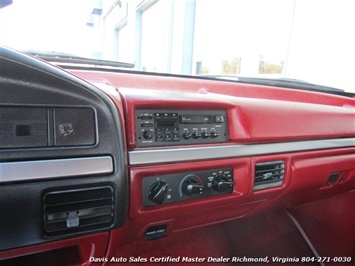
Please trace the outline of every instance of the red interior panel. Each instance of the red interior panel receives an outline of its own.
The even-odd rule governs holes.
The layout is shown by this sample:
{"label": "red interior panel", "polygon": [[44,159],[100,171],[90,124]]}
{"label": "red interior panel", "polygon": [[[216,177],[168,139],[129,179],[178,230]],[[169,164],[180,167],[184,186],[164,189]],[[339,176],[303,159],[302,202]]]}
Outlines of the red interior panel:
{"label": "red interior panel", "polygon": [[[347,155],[324,156],[311,158],[299,159],[294,160],[292,164],[293,169],[291,183],[289,193],[288,195],[293,199],[293,203],[300,203],[328,197],[355,189],[355,161],[354,154],[345,154]],[[337,174],[340,176],[334,181],[329,181],[329,179],[332,174]]]}
{"label": "red interior panel", "polygon": [[[150,90],[122,89],[120,92],[122,96],[127,120],[127,130],[128,144],[130,148],[136,147],[135,138],[135,134],[136,130],[134,122],[135,110],[144,108],[161,109],[208,110],[219,109],[228,111],[229,137],[232,141],[245,143],[286,141],[295,140],[302,140],[343,137],[350,137],[355,135],[353,128],[348,126],[354,122],[354,114],[352,109],[344,107],[338,107],[315,104],[289,102],[272,100],[250,99],[212,94],[198,94],[171,92],[161,92]],[[334,124],[338,126],[329,126]]]}
{"label": "red interior panel", "polygon": [[[205,258],[201,265],[207,264],[208,260],[212,258],[218,258],[219,260],[208,262],[218,265],[235,265],[238,261],[232,261],[233,258],[256,257],[265,258],[267,255],[271,261],[271,256],[280,257],[312,257],[314,255],[287,215],[281,211],[270,211],[272,212],[262,213],[255,216],[223,223],[172,233],[167,237],[152,241],[137,240],[132,243],[128,241],[120,246],[111,247],[108,257],[131,259],[133,260],[138,258],[147,259],[149,264],[151,258],[166,258],[165,262],[158,264],[163,265],[169,265],[168,260],[172,258],[179,258],[180,265],[186,256],[185,263],[187,258],[195,259],[196,257]],[[247,263],[253,265],[261,265],[256,263]]]}
{"label": "red interior panel", "polygon": [[122,88],[135,88],[159,90],[163,91],[188,92],[203,94],[210,93],[217,93],[223,95],[229,95],[246,98],[272,99],[296,102],[315,103],[327,105],[355,107],[354,99],[320,93],[288,89],[248,84],[240,84],[227,81],[220,81],[186,77],[182,78],[180,77],[145,74],[129,73],[115,73],[84,70],[70,70],[70,72],[90,82],[106,84],[117,89]]}
{"label": "red interior panel", "polygon": [[105,256],[107,249],[109,238],[109,232],[97,234],[64,240],[63,240],[16,249],[0,252],[0,265],[32,265],[34,266],[43,265],[98,265],[94,262],[90,261],[90,257],[100,258]]}
{"label": "red interior panel", "polygon": [[335,196],[301,205],[291,210],[290,212],[295,218],[301,226],[307,236],[320,256],[334,258],[355,258],[355,228],[354,224],[355,218],[354,206],[355,198],[355,192],[353,189],[352,191]]}

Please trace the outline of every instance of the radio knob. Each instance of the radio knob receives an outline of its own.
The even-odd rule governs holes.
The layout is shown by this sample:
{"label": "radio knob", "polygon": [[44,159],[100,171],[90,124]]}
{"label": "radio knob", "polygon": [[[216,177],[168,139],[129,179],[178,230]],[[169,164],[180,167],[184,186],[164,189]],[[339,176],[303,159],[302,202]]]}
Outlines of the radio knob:
{"label": "radio knob", "polygon": [[182,183],[182,191],[184,194],[189,196],[193,194],[200,194],[203,192],[204,188],[204,187],[197,178],[196,178],[192,176],[188,178]]}
{"label": "radio knob", "polygon": [[144,139],[148,140],[152,139],[153,134],[152,133],[151,131],[147,130],[145,132],[144,130],[143,137]]}
{"label": "radio knob", "polygon": [[206,139],[207,138],[211,136],[211,134],[206,132],[203,132],[202,134],[202,138]]}
{"label": "radio knob", "polygon": [[166,197],[168,190],[168,184],[163,181],[161,181],[153,183],[149,189],[149,193],[148,198],[152,201],[157,204],[162,204],[164,201]]}
{"label": "radio knob", "polygon": [[219,175],[221,176],[218,176],[213,179],[212,186],[214,190],[220,192],[224,192],[232,188],[234,184],[234,182],[229,178],[223,175]]}
{"label": "radio knob", "polygon": [[186,133],[183,133],[183,138],[187,140],[187,139],[191,138],[192,134],[188,132],[184,132]]}
{"label": "radio knob", "polygon": [[196,139],[200,138],[201,136],[198,132],[194,132],[192,135],[193,138]]}
{"label": "radio knob", "polygon": [[216,131],[212,131],[211,133],[211,137],[214,138],[218,137],[220,134],[219,135]]}

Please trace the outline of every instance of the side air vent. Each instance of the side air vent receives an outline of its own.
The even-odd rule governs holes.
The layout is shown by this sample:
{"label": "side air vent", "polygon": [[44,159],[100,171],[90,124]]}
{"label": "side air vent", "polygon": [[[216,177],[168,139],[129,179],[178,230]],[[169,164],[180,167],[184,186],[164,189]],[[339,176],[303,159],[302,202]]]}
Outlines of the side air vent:
{"label": "side air vent", "polygon": [[99,187],[83,189],[49,192],[44,195],[44,218],[45,232],[46,236],[52,237],[98,230],[111,227],[114,223],[114,208],[113,189],[108,186],[103,187]]}
{"label": "side air vent", "polygon": [[283,181],[285,170],[285,162],[283,161],[273,161],[275,162],[271,162],[259,163],[255,165],[255,175],[254,190],[258,190],[268,188],[274,187],[281,186]]}

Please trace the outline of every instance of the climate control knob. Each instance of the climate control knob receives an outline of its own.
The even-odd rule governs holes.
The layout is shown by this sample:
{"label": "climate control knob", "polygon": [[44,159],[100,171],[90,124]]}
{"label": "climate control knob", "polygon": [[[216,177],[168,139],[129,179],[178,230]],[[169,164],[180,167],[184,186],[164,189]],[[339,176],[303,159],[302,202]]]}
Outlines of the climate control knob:
{"label": "climate control knob", "polygon": [[195,194],[202,194],[204,187],[198,178],[194,175],[191,175],[184,178],[181,187],[183,195],[184,194],[189,196]]}
{"label": "climate control knob", "polygon": [[149,189],[149,193],[148,198],[155,203],[160,204],[162,204],[164,201],[166,197],[168,190],[168,184],[163,181],[159,181],[152,184]]}
{"label": "climate control knob", "polygon": [[216,191],[220,192],[224,192],[232,188],[234,184],[234,183],[231,178],[229,178],[223,175],[218,175],[220,176],[215,177],[212,182],[212,188]]}

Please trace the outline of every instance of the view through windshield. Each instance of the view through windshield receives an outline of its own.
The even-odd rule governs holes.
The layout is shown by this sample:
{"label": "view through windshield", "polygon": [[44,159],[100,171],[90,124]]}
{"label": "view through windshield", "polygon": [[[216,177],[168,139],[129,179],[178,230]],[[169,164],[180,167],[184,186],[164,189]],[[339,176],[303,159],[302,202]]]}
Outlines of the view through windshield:
{"label": "view through windshield", "polygon": [[134,64],[134,69],[141,71],[191,75],[225,75],[232,77],[240,76],[270,78],[287,78],[296,79],[355,92],[355,1],[351,0],[270,1],[244,0],[148,0],[57,0],[0,0],[6,6],[0,9],[0,44],[19,50],[25,50],[69,53],[74,55],[93,58],[120,61]]}

